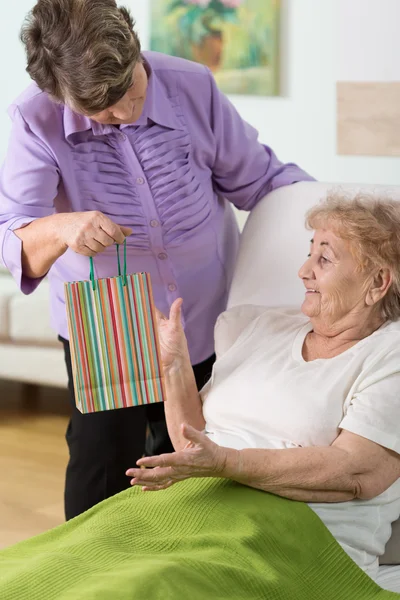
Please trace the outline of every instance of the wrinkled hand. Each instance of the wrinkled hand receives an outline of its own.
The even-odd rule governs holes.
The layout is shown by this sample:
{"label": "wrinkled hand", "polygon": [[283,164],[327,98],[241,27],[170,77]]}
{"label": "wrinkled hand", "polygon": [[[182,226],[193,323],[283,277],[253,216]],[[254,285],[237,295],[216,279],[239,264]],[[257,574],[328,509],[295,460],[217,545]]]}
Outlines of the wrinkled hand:
{"label": "wrinkled hand", "polygon": [[181,367],[185,361],[190,365],[190,359],[188,350],[186,337],[184,331],[181,320],[181,316],[182,298],[174,301],[170,309],[169,318],[165,317],[159,310],[156,310],[157,323],[162,363],[165,370]]}
{"label": "wrinkled hand", "polygon": [[126,475],[132,477],[131,485],[140,485],[144,491],[156,491],[165,489],[180,481],[193,477],[223,477],[226,460],[226,453],[228,449],[217,445],[201,432],[188,425],[184,424],[181,431],[188,443],[183,450],[169,454],[143,458],[137,461],[137,465],[151,468],[134,468],[127,470]]}
{"label": "wrinkled hand", "polygon": [[58,215],[58,219],[57,224],[60,241],[65,247],[65,249],[70,248],[79,254],[87,256],[93,256],[104,251],[108,247],[115,243],[119,244],[123,244],[126,237],[132,234],[132,229],[118,225],[105,215],[98,211],[66,213]]}

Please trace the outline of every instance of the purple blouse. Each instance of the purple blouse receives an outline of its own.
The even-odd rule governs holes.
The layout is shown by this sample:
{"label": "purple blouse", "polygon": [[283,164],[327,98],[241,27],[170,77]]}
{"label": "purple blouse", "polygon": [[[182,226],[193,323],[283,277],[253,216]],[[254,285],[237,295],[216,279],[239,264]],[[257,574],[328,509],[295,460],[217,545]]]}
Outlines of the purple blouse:
{"label": "purple blouse", "polygon": [[[99,210],[121,225],[132,227],[133,233],[127,240],[128,272],[150,272],[157,307],[167,314],[174,299],[183,297],[183,317],[193,365],[202,361],[213,353],[213,329],[217,317],[225,308],[239,241],[239,232],[230,203],[243,210],[251,210],[265,194],[275,188],[312,178],[293,164],[282,164],[270,149],[257,142],[258,132],[243,121],[228,99],[219,91],[209,70],[202,65],[152,52],[144,52],[149,74],[149,85],[143,114],[135,124],[120,127],[103,126],[71,111],[67,106],[55,103],[35,85],[31,85],[9,109],[13,123],[8,153],[0,175],[0,239],[1,259],[25,294],[33,292],[40,282],[24,276],[21,265],[21,241],[12,231],[34,220],[58,212]],[[68,338],[63,286],[64,281],[88,280],[89,264],[88,258],[68,250],[50,269],[52,325],[61,336]],[[110,248],[95,258],[97,277],[116,276],[116,248]]]}

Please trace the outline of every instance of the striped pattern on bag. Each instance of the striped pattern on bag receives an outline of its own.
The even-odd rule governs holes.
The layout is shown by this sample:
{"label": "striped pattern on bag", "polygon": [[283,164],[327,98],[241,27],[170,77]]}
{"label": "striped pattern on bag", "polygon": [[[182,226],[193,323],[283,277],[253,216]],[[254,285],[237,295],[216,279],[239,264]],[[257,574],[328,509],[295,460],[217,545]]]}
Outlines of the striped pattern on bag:
{"label": "striped pattern on bag", "polygon": [[81,413],[88,413],[153,403],[164,401],[165,397],[155,312],[149,273],[137,273],[132,275],[96,280],[94,285],[89,281],[66,283],[65,289],[76,404]]}

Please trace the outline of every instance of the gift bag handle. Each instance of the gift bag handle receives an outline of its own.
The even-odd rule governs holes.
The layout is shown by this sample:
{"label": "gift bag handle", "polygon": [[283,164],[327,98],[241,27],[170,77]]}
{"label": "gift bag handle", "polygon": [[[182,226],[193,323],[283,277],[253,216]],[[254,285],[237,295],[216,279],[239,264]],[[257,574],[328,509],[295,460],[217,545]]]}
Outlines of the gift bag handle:
{"label": "gift bag handle", "polygon": [[[123,276],[123,286],[126,286],[127,280],[127,261],[126,242],[126,238],[124,241],[124,257],[123,274],[121,268],[120,255],[119,251],[120,245],[116,244],[117,253],[118,269],[118,277]],[[90,282],[91,280],[93,290],[96,290],[96,282],[94,268],[94,264],[93,257],[90,257]]]}

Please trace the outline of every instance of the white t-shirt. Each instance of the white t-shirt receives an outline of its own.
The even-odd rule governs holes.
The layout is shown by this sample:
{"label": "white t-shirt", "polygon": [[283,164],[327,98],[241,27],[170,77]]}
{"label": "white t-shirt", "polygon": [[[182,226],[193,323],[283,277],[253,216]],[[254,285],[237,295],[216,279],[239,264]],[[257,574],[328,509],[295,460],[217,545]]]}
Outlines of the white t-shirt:
{"label": "white t-shirt", "polygon": [[[400,453],[400,322],[390,322],[337,357],[306,362],[302,356],[303,341],[312,327],[307,317],[295,310],[247,306],[240,306],[223,313],[217,322],[215,336],[217,359],[211,380],[202,392],[204,417],[208,436],[217,444],[238,449],[249,448],[288,448],[331,445],[343,428]],[[400,479],[379,497],[366,501],[357,500],[339,503],[309,503],[310,507],[314,510],[352,559],[373,578],[377,576],[378,560],[391,534],[391,524],[400,515]]]}

